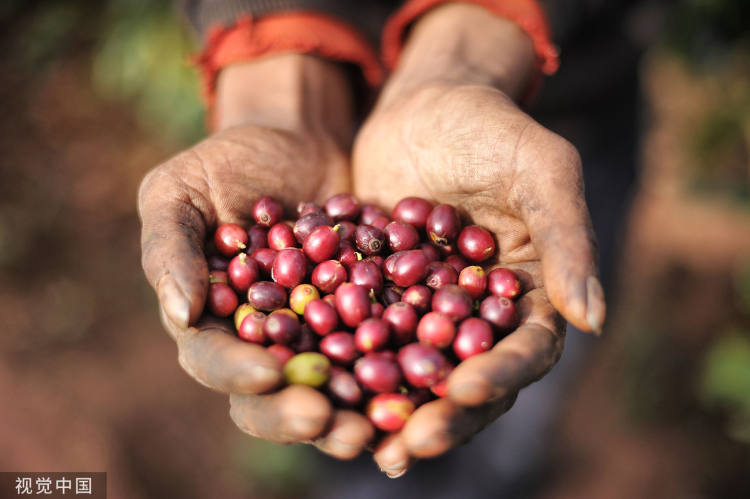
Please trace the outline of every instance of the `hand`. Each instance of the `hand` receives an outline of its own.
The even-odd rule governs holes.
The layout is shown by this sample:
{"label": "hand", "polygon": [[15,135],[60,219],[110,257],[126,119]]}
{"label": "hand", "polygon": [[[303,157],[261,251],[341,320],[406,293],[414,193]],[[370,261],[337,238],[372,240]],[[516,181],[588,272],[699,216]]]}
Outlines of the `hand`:
{"label": "hand", "polygon": [[[400,65],[357,138],[353,158],[355,194],[364,200],[391,207],[402,197],[416,195],[457,206],[466,217],[496,233],[498,242],[498,263],[518,271],[525,292],[518,302],[521,319],[520,327],[488,352],[462,362],[449,377],[449,397],[423,405],[413,414],[402,431],[385,439],[375,452],[375,461],[391,476],[403,475],[415,458],[436,456],[463,442],[511,407],[518,390],[546,374],[562,354],[565,324],[555,309],[582,331],[600,331],[606,310],[597,274],[594,237],[584,197],[580,160],[574,147],[520,111],[511,97],[519,94],[533,63],[533,50],[527,37],[512,23],[489,16],[477,7],[457,4],[434,10],[415,26]],[[493,36],[506,58],[493,56]],[[455,61],[440,54],[454,54]],[[446,33],[458,38],[454,44]]]}
{"label": "hand", "polygon": [[[220,132],[155,168],[143,180],[139,194],[139,211],[142,222],[142,264],[147,277],[157,293],[165,326],[177,343],[180,365],[200,383],[230,395],[231,415],[236,424],[246,433],[278,442],[314,441],[320,449],[342,459],[356,456],[375,434],[365,416],[349,411],[333,410],[327,398],[317,390],[302,386],[290,386],[269,395],[262,394],[281,385],[282,377],[279,362],[262,347],[239,340],[228,321],[201,318],[208,287],[208,270],[203,250],[207,233],[221,223],[230,222],[249,225],[253,201],[265,193],[277,197],[291,214],[299,200],[324,200],[338,192],[351,190],[347,154],[351,126],[346,78],[336,66],[308,56],[282,56],[226,69],[221,75],[217,105]],[[334,106],[325,105],[334,98]]]}

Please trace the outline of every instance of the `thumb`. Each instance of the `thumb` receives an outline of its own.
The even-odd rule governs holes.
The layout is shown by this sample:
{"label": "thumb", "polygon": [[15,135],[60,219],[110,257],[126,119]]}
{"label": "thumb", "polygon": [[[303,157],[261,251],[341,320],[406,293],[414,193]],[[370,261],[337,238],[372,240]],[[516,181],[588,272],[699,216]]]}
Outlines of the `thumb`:
{"label": "thumb", "polygon": [[528,228],[532,244],[540,257],[545,287],[551,303],[572,324],[579,329],[600,334],[606,313],[603,290],[598,277],[596,241],[587,206],[585,201],[580,157],[573,146],[563,140],[562,147],[546,147],[529,159],[537,164],[523,170],[534,173],[525,180],[526,189],[519,210],[522,218]]}
{"label": "thumb", "polygon": [[202,243],[206,229],[204,219],[200,212],[190,201],[187,193],[183,192],[170,175],[161,175],[158,169],[153,171],[143,180],[139,193],[138,204],[142,227],[141,243],[142,247],[142,265],[147,278],[154,289],[165,312],[174,323],[183,329],[195,322],[201,314],[206,297],[208,285],[208,270],[202,247]]}

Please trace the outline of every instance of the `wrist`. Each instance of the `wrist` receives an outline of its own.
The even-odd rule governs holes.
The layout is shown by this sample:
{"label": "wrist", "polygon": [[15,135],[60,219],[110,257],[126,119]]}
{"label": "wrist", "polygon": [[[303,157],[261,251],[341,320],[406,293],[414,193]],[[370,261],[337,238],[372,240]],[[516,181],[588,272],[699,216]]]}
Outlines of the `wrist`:
{"label": "wrist", "polygon": [[535,53],[532,39],[514,22],[492,14],[481,7],[466,3],[448,3],[430,11],[414,24],[400,58],[399,65],[383,92],[382,100],[387,101],[421,86],[433,84],[464,84],[493,86],[516,100],[521,96],[533,73],[535,64]]}
{"label": "wrist", "polygon": [[300,54],[283,54],[227,66],[221,72],[218,77],[215,109],[218,131],[237,125],[250,124],[315,134],[322,133],[332,135],[339,143],[346,144],[351,140],[352,128],[352,93],[348,77],[344,69],[335,63],[312,55]]}

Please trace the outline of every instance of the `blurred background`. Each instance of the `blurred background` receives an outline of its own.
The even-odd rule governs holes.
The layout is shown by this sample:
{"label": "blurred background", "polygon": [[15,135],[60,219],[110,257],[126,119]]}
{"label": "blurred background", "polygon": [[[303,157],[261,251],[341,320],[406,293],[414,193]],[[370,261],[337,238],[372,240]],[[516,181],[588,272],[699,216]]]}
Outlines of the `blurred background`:
{"label": "blurred background", "polygon": [[[139,181],[149,169],[206,134],[197,78],[189,60],[197,45],[169,1],[122,0],[69,2],[4,0],[0,12],[0,222],[0,471],[107,471],[110,497],[257,498],[303,497],[326,458],[307,446],[280,446],[249,438],[230,424],[227,399],[196,384],[177,365],[175,347],[158,323],[155,296],[140,273],[138,221],[134,202]],[[622,227],[609,325],[561,410],[554,438],[548,443],[551,465],[539,498],[719,498],[750,497],[750,27],[744,0],[683,0],[658,7],[659,28],[640,62],[639,178],[628,223]]]}

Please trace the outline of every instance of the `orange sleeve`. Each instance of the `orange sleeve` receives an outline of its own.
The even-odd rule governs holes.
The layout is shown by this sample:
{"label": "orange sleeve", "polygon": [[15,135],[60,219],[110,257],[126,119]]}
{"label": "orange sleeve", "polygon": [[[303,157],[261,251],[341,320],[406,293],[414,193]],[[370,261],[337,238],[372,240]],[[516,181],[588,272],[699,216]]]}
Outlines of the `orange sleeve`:
{"label": "orange sleeve", "polygon": [[256,19],[245,15],[230,27],[216,26],[209,30],[204,48],[196,59],[201,76],[204,97],[209,109],[209,118],[214,104],[217,78],[220,70],[229,65],[280,53],[312,53],[331,60],[351,63],[359,67],[366,83],[376,89],[382,82],[384,75],[376,52],[358,32],[345,23],[329,16],[305,11],[287,11]]}
{"label": "orange sleeve", "polygon": [[[531,37],[535,48],[536,58],[536,71],[526,92],[526,100],[538,90],[541,85],[543,75],[553,74],[558,69],[559,61],[557,49],[551,41],[550,31],[546,17],[543,10],[536,0],[458,0],[468,3],[479,5],[494,14],[514,22]],[[404,43],[409,26],[427,11],[443,3],[453,2],[457,0],[408,0],[399,10],[394,13],[385,25],[382,36],[382,58],[389,69],[395,68]]]}

